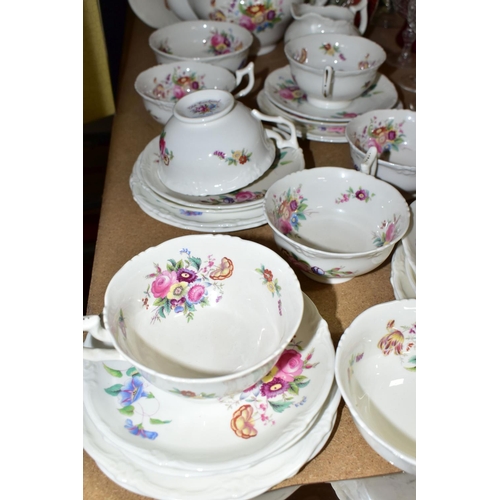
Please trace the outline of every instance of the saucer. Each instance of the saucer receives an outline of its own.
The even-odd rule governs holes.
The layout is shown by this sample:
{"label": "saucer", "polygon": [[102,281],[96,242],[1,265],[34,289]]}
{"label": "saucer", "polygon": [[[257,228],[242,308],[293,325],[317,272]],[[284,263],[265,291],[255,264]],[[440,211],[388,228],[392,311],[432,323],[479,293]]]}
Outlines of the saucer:
{"label": "saucer", "polygon": [[199,208],[216,207],[222,210],[231,209],[235,207],[246,207],[263,204],[263,199],[267,190],[272,184],[290,173],[305,169],[305,164],[302,149],[285,148],[279,149],[276,160],[263,176],[247,186],[231,193],[212,196],[198,196],[184,195],[171,190],[161,181],[158,173],[160,165],[159,160],[159,135],[149,143],[138,158],[140,174],[147,186],[159,196],[182,205]]}
{"label": "saucer", "polygon": [[264,90],[267,96],[273,104],[293,115],[312,120],[330,122],[340,122],[345,123],[356,116],[375,109],[389,109],[394,107],[398,101],[397,91],[393,83],[384,75],[380,74],[377,81],[359,97],[350,102],[344,109],[328,110],[311,105],[307,100],[307,96],[300,90],[291,75],[290,67],[287,65],[270,73],[264,82]]}
{"label": "saucer", "polygon": [[185,213],[182,217],[177,209],[173,209],[164,204],[163,200],[153,193],[142,184],[139,179],[132,174],[130,178],[129,183],[134,201],[149,216],[163,223],[186,230],[211,233],[222,233],[231,232],[253,228],[266,224],[266,220],[263,212],[263,208],[259,206],[262,210],[262,216],[247,218],[247,212],[232,212],[220,211],[220,216],[216,222],[203,222],[195,220],[196,209],[190,211],[188,206]]}
{"label": "saucer", "polygon": [[167,8],[165,0],[128,0],[129,5],[136,16],[148,26],[157,29],[180,21],[178,17],[171,11]]}
{"label": "saucer", "polygon": [[391,262],[391,275],[390,279],[396,300],[408,299],[412,299],[416,298],[416,294],[407,275],[405,261],[406,258],[404,248],[400,241],[396,246]]}
{"label": "saucer", "polygon": [[[116,447],[137,459],[143,467],[162,473],[167,468],[183,475],[195,475],[248,468],[286,450],[301,439],[315,420],[331,389],[334,377],[335,354],[328,325],[320,315],[314,303],[304,294],[304,315],[296,334],[282,356],[281,360],[262,381],[240,394],[223,398],[194,401],[188,398],[179,398],[175,395],[152,386],[127,361],[83,362],[84,404],[89,416],[98,429]],[[130,394],[142,394],[130,402]]]}
{"label": "saucer", "polygon": [[160,474],[139,466],[132,460],[130,456],[111,444],[97,429],[85,411],[83,417],[83,442],[84,448],[105,475],[121,487],[139,494],[161,500],[177,500],[181,498],[185,500],[226,500],[230,498],[234,500],[243,500],[252,499],[294,475],[320,452],[328,440],[337,418],[337,412],[341,397],[340,391],[335,381],[314,425],[302,439],[288,449],[243,471],[224,472],[214,475],[194,477],[171,476],[167,474]]}

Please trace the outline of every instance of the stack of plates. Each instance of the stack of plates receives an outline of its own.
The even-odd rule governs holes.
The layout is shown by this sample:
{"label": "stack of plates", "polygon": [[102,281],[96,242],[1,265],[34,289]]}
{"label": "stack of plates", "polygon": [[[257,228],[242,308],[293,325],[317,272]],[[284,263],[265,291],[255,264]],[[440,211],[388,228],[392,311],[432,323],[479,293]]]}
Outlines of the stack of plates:
{"label": "stack of plates", "polygon": [[273,164],[261,177],[251,184],[231,193],[211,196],[194,196],[177,193],[164,184],[158,174],[160,166],[159,145],[159,136],[150,142],[135,163],[130,179],[130,186],[134,199],[141,209],[153,218],[173,226],[195,231],[224,233],[257,227],[266,223],[264,212],[264,197],[267,190],[273,183],[290,173],[303,170],[305,165],[302,149],[286,148],[278,149],[276,158]]}
{"label": "stack of plates", "polygon": [[[328,326],[310,299],[304,294],[304,316],[296,335],[288,346],[300,368],[283,385],[287,390],[270,390],[270,380],[265,379],[241,394],[223,398],[195,400],[160,390],[149,384],[127,361],[83,362],[84,396],[84,448],[108,477],[122,487],[138,494],[162,500],[201,499],[205,500],[248,499],[260,495],[282,481],[296,474],[301,467],[319,453],[333,429],[341,396],[334,378],[335,354]],[[254,432],[241,434],[239,424],[243,421]]]}
{"label": "stack of plates", "polygon": [[411,216],[410,225],[406,235],[397,246],[393,255],[391,265],[391,281],[396,299],[407,299],[416,298],[416,199],[410,206]]}
{"label": "stack of plates", "polygon": [[345,128],[351,119],[361,114],[377,109],[388,109],[401,106],[395,86],[388,78],[380,73],[375,83],[362,94],[343,109],[330,110],[319,108],[310,104],[306,96],[293,79],[288,65],[271,72],[266,79],[264,85],[257,98],[258,105],[263,114],[283,116],[294,123],[299,137],[321,142],[342,143],[348,142],[345,136]]}

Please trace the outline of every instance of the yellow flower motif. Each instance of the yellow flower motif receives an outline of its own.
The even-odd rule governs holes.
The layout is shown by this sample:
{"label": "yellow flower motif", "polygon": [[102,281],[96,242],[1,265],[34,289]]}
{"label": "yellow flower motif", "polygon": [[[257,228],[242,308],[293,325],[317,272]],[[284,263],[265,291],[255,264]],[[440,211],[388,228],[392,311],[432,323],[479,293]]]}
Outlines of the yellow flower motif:
{"label": "yellow flower motif", "polygon": [[249,405],[244,405],[239,408],[233,413],[233,417],[231,421],[231,427],[237,436],[246,439],[257,436],[257,431],[254,426],[255,422],[252,417],[253,411],[252,407]]}
{"label": "yellow flower motif", "polygon": [[275,376],[278,371],[278,370],[277,366],[274,366],[271,370],[266,376],[262,378],[262,382],[265,383],[267,383],[271,381]]}
{"label": "yellow flower motif", "polygon": [[174,299],[178,299],[184,296],[185,295],[188,284],[187,282],[178,282],[174,284],[173,284],[167,294],[166,297],[171,300]]}
{"label": "yellow flower motif", "polygon": [[239,151],[235,151],[232,153],[232,157],[236,160],[238,161],[239,159],[242,155],[242,151],[241,151],[237,150]]}
{"label": "yellow flower motif", "polygon": [[274,283],[272,282],[267,282],[267,287],[270,292],[274,294],[276,290],[275,287]]}

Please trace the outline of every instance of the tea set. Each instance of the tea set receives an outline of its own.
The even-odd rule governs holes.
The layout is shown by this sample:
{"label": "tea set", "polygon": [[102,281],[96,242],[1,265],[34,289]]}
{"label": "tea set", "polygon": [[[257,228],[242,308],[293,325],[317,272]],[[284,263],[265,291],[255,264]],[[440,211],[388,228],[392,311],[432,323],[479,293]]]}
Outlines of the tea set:
{"label": "tea set", "polygon": [[[194,233],[174,238],[138,253],[113,276],[106,290],[102,315],[84,316],[83,378],[84,382],[84,447],[108,477],[131,492],[163,500],[203,498],[209,500],[256,498],[289,477],[320,452],[332,432],[342,397],[361,435],[378,454],[404,471],[416,475],[415,438],[416,317],[416,112],[403,109],[393,83],[378,72],[387,57],[382,47],[365,37],[367,0],[341,7],[321,2],[207,0],[182,2],[170,0],[164,6],[179,19],[157,28],[148,39],[158,64],[138,75],[134,87],[152,118],[162,124],[162,132],[148,143],[133,165],[129,183],[134,201],[151,218]],[[328,325],[301,287],[297,272],[325,286],[339,286],[379,267],[391,257],[391,283],[397,300],[367,309],[345,331],[335,351]],[[318,165],[308,169],[298,139],[348,143],[354,169]],[[258,109],[251,109],[237,99],[251,92],[255,84],[253,58],[271,52],[282,38],[289,65],[270,72],[257,96]],[[266,225],[271,228],[277,251],[228,233]],[[393,390],[381,379],[404,378],[404,384]],[[361,24],[353,24],[359,11]]]}

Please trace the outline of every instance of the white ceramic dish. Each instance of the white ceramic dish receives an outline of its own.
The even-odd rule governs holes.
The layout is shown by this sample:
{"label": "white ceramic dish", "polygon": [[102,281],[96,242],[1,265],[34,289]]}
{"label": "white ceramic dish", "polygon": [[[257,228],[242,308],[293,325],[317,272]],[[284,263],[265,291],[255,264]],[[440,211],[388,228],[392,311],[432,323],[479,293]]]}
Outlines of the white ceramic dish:
{"label": "white ceramic dish", "polygon": [[176,63],[156,65],[140,73],[135,80],[134,87],[137,93],[141,96],[145,108],[155,120],[164,125],[172,117],[174,104],[183,96],[196,91],[213,88],[234,92],[245,76],[249,76],[246,86],[235,93],[236,98],[246,96],[252,90],[254,83],[254,63],[250,62],[246,67],[239,70],[234,74],[222,67],[194,61],[180,61]]}
{"label": "white ceramic dish", "polygon": [[407,299],[416,299],[416,290],[413,288],[407,275],[405,259],[406,260],[404,249],[401,243],[397,243],[394,253],[391,260],[391,272],[390,281],[393,288],[395,298],[398,300]]}
{"label": "white ceramic dish", "polygon": [[403,246],[405,251],[406,258],[414,273],[416,273],[416,199],[410,205],[411,217],[410,226],[408,231],[402,241]]}
{"label": "white ceramic dish", "polygon": [[[239,393],[256,383],[273,367],[300,325],[304,303],[300,285],[295,274],[285,261],[269,248],[251,241],[228,235],[188,235],[170,239],[133,257],[116,272],[107,286],[102,314],[103,330],[98,316],[84,317],[84,330],[99,340],[113,344],[114,358],[121,357],[136,367],[147,381],[165,391],[200,400]],[[108,360],[109,352],[84,348],[84,359]]]}
{"label": "white ceramic dish", "polygon": [[410,217],[408,205],[400,193],[392,186],[370,175],[338,167],[317,167],[288,175],[271,186],[265,196],[265,214],[277,244],[285,258],[296,268],[311,279],[324,283],[339,284],[371,271],[383,263],[407,231]]}
{"label": "white ceramic dish", "polygon": [[[211,474],[223,471],[245,469],[287,449],[301,439],[318,414],[330,391],[334,377],[334,350],[328,325],[321,317],[312,301],[304,294],[305,307],[303,319],[295,337],[271,372],[250,391],[232,396],[214,400],[214,404],[200,405],[160,390],[149,384],[128,362],[112,361],[102,363],[84,362],[84,404],[94,424],[115,446],[131,454],[137,462],[158,472],[179,475]],[[132,386],[136,389],[135,396],[129,397]]]}
{"label": "white ceramic dish", "polygon": [[305,162],[302,149],[290,148],[278,149],[279,154],[271,166],[262,177],[245,187],[232,193],[216,196],[201,197],[184,195],[172,191],[161,182],[158,174],[159,166],[159,152],[157,147],[159,136],[150,142],[141,154],[143,159],[139,162],[139,172],[148,187],[161,197],[184,206],[203,209],[210,208],[224,210],[246,210],[252,207],[263,206],[263,200],[266,190],[275,182],[290,173],[305,169]]}
{"label": "white ceramic dish", "polygon": [[318,33],[292,39],[285,44],[284,51],[289,63],[292,76],[297,85],[306,93],[310,104],[323,109],[343,109],[370,88],[377,78],[378,70],[385,61],[387,56],[382,46],[365,37],[333,33]]}
{"label": "white ceramic dish", "polygon": [[153,28],[158,29],[168,25],[176,23],[181,20],[175,13],[167,8],[165,0],[128,0],[129,5],[136,16],[147,25]]}
{"label": "white ceramic dish", "polygon": [[337,418],[337,410],[342,397],[335,381],[328,397],[314,424],[304,437],[288,449],[245,470],[228,472],[208,476],[184,477],[161,474],[139,465],[125,452],[110,443],[97,429],[84,411],[84,427],[83,444],[86,451],[96,462],[105,475],[121,487],[139,494],[161,500],[198,500],[202,498],[206,500],[249,500],[265,492],[277,484],[293,476],[309,461],[319,453],[329,438]]}
{"label": "white ceramic dish", "polygon": [[376,452],[392,464],[410,474],[416,475],[416,299],[407,299],[388,302],[371,307],[359,315],[344,332],[337,347],[335,374],[337,382],[357,428],[368,443]]}
{"label": "white ceramic dish", "polygon": [[168,25],[153,32],[149,38],[149,45],[154,54],[158,64],[177,62],[181,60],[192,60],[221,66],[234,73],[247,64],[248,57],[253,38],[250,32],[240,26],[227,22],[192,20]]}
{"label": "white ceramic dish", "polygon": [[264,88],[267,96],[273,104],[293,115],[306,119],[327,122],[346,123],[357,116],[373,109],[391,109],[398,103],[398,94],[394,85],[385,75],[379,74],[375,83],[359,97],[355,99],[343,109],[329,110],[318,108],[309,103],[305,94],[297,85],[292,78],[290,68],[288,65],[271,72],[266,78]]}

